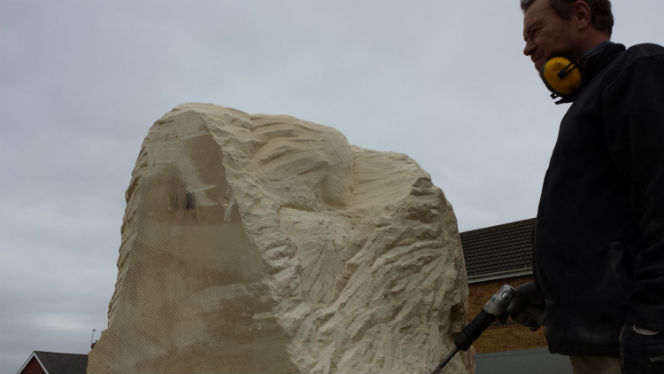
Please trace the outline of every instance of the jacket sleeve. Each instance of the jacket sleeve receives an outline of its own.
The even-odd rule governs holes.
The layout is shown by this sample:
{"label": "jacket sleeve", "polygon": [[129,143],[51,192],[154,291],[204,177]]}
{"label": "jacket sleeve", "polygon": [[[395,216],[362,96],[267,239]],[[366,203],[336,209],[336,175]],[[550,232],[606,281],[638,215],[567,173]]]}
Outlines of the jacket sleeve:
{"label": "jacket sleeve", "polygon": [[624,181],[628,193],[629,219],[636,233],[634,242],[629,249],[634,252],[628,254],[633,261],[632,278],[634,287],[629,298],[626,313],[626,321],[646,328],[664,331],[664,53],[656,56],[638,57],[616,76],[603,92],[603,117],[607,132],[613,134],[611,143],[607,148],[612,159]]}

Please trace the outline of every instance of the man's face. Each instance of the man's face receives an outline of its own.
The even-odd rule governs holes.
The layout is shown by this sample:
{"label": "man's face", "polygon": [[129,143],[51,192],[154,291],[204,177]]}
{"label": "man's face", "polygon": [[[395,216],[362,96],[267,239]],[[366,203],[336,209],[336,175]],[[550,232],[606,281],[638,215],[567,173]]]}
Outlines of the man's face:
{"label": "man's face", "polygon": [[577,48],[574,40],[575,32],[571,21],[560,18],[551,7],[548,0],[536,0],[528,9],[524,15],[524,25],[523,34],[526,45],[523,51],[524,55],[529,56],[535,65],[535,68],[539,71],[542,65],[550,58],[556,56],[562,56],[570,58],[575,58],[577,53]]}

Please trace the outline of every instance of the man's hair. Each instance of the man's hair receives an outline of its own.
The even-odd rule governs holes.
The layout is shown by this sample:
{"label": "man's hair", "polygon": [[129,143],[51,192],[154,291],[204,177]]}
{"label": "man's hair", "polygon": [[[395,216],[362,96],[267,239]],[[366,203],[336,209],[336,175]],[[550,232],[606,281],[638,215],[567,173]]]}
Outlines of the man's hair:
{"label": "man's hair", "polygon": [[[591,10],[591,23],[593,27],[600,31],[605,32],[610,36],[611,36],[614,19],[611,9],[611,5],[610,0],[581,0],[588,4]],[[549,0],[549,4],[559,17],[563,19],[570,19],[570,11],[572,4],[577,0]],[[536,0],[521,0],[521,9],[525,12]]]}

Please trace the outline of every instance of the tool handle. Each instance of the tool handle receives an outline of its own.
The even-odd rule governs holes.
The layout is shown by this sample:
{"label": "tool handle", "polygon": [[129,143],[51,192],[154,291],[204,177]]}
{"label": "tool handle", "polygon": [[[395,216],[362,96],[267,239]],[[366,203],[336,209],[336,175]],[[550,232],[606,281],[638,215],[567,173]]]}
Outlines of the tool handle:
{"label": "tool handle", "polygon": [[497,317],[488,313],[484,310],[481,310],[479,314],[454,338],[455,345],[465,352],[482,333]]}

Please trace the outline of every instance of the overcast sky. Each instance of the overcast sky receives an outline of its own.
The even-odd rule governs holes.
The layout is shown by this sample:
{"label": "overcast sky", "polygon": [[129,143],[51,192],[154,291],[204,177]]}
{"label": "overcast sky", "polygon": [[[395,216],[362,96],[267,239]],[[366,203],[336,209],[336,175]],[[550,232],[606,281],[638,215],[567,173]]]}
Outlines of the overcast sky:
{"label": "overcast sky", "polygon": [[[373,150],[405,152],[427,170],[453,206],[462,231],[534,217],[544,172],[555,140],[559,120],[567,107],[554,105],[528,58],[523,56],[522,15],[517,1],[384,0],[88,1],[0,0],[0,205],[0,373],[15,373],[33,350],[88,353],[92,329],[103,330],[107,324],[107,307],[114,288],[125,192],[142,141],[153,121],[183,102],[210,102],[252,113],[285,114],[337,128],[355,145]],[[660,0],[613,0],[616,19],[613,40],[630,45],[643,41],[664,43],[664,3]]]}

